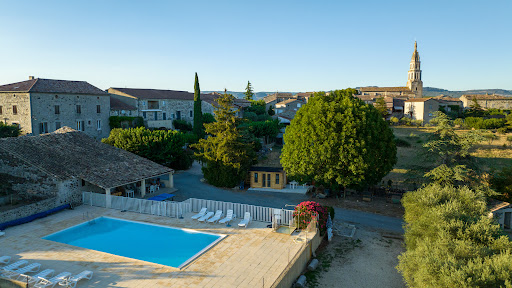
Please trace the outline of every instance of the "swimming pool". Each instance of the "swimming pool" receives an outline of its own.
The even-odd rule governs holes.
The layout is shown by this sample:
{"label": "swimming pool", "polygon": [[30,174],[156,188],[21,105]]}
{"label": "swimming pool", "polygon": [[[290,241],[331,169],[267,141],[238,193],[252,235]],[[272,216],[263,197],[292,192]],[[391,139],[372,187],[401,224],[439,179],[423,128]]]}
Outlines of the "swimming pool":
{"label": "swimming pool", "polygon": [[192,261],[211,247],[223,239],[226,235],[209,233],[133,221],[124,220],[108,217],[100,217],[92,220],[43,237],[44,239],[122,256],[155,263],[175,267],[180,269]]}

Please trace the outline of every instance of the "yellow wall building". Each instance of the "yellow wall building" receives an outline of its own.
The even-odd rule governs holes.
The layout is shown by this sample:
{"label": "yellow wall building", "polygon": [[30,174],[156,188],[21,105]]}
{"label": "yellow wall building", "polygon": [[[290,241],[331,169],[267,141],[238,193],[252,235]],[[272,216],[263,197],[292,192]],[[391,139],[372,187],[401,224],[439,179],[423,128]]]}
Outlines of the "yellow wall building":
{"label": "yellow wall building", "polygon": [[286,187],[287,180],[285,171],[281,168],[277,167],[253,167],[249,170],[250,178],[250,188],[263,188],[278,189],[282,189]]}

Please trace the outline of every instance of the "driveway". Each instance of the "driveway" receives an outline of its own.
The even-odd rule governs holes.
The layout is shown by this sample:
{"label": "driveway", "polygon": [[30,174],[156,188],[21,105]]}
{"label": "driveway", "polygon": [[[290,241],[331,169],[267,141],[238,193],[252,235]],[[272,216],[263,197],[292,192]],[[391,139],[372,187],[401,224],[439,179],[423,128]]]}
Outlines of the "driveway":
{"label": "driveway", "polygon": [[[254,205],[276,208],[285,208],[285,204],[292,205],[296,205],[304,201],[312,200],[309,196],[298,194],[269,192],[241,191],[233,189],[222,189],[204,183],[200,181],[203,177],[199,164],[195,161],[193,165],[189,170],[177,172],[174,176],[174,183],[177,190],[175,200],[182,201],[191,198],[205,199]],[[390,217],[367,212],[339,208],[335,208],[335,219],[354,224],[359,228],[365,227],[399,233],[403,233],[403,221],[399,218]],[[289,206],[288,209],[293,209]]]}

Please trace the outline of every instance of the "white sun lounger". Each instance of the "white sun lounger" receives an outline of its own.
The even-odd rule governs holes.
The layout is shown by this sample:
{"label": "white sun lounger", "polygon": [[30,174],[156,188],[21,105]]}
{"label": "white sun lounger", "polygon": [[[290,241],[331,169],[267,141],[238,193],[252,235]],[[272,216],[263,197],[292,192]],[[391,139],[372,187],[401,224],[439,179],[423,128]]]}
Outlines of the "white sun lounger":
{"label": "white sun lounger", "polygon": [[214,216],[207,221],[210,223],[214,223],[218,221],[219,221],[222,216],[223,212],[222,210],[217,210]]}
{"label": "white sun lounger", "polygon": [[214,212],[208,212],[207,214],[199,218],[198,221],[203,222],[205,221],[214,215]]}
{"label": "white sun lounger", "polygon": [[37,263],[31,263],[31,264],[15,270],[6,270],[2,273],[2,277],[11,279],[12,278],[15,276],[17,276],[20,274],[31,273],[39,271],[41,264]]}
{"label": "white sun lounger", "polygon": [[78,274],[60,282],[59,281],[59,285],[73,288],[76,287],[77,284],[80,280],[85,279],[90,280],[92,277],[94,272],[85,270]]}
{"label": "white sun lounger", "polygon": [[251,220],[251,216],[249,212],[245,212],[244,219],[237,225],[240,227],[245,227],[245,228],[247,227]]}
{"label": "white sun lounger", "polygon": [[8,264],[10,262],[11,258],[10,256],[1,256],[0,259],[0,264]]}
{"label": "white sun lounger", "polygon": [[46,269],[42,271],[33,276],[28,275],[24,274],[20,274],[16,280],[19,281],[26,283],[27,282],[30,284],[34,283],[40,280],[38,279],[41,278],[47,278],[48,276],[52,277],[55,271],[52,269]]}
{"label": "white sun lounger", "polygon": [[20,260],[16,262],[1,268],[3,270],[11,271],[17,269],[22,266],[28,263],[28,261],[26,260]]}
{"label": "white sun lounger", "polygon": [[70,272],[63,272],[49,279],[46,279],[42,277],[38,277],[39,280],[38,281],[33,287],[40,288],[53,287],[58,283],[61,281],[65,280],[72,275],[71,274]]}
{"label": "white sun lounger", "polygon": [[227,210],[227,214],[226,217],[218,221],[218,223],[225,224],[223,223],[229,222],[233,220],[233,210]]}
{"label": "white sun lounger", "polygon": [[200,212],[197,214],[191,217],[193,219],[197,219],[204,216],[207,212],[207,208],[202,208]]}

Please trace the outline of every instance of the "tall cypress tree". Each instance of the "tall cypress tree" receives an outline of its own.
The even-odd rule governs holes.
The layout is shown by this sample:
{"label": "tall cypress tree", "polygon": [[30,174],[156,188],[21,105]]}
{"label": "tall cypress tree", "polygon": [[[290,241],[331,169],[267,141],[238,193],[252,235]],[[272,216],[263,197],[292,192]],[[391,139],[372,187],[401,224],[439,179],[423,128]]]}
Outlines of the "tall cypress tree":
{"label": "tall cypress tree", "polygon": [[254,92],[253,94],[253,89],[250,82],[248,80],[248,83],[246,87],[246,92],[244,92],[245,96],[244,98],[247,100],[253,100]]}
{"label": "tall cypress tree", "polygon": [[202,116],[201,102],[200,95],[200,90],[198,76],[196,71],[195,75],[194,94],[194,101],[193,130],[194,134],[195,134],[200,138],[202,138],[204,134],[204,130]]}

